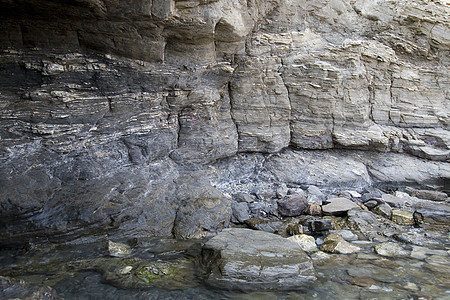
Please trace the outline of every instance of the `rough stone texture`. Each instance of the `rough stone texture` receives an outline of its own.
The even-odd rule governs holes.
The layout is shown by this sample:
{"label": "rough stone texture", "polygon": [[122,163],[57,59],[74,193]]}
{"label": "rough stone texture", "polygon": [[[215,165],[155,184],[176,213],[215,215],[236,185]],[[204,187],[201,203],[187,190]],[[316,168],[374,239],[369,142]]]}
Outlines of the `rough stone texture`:
{"label": "rough stone texture", "polygon": [[414,225],[415,221],[414,220],[413,214],[412,212],[394,209],[394,210],[391,211],[391,217],[392,221],[400,225]]}
{"label": "rough stone texture", "polygon": [[[255,195],[264,187],[270,194],[273,183],[305,188],[314,184],[323,190],[348,189],[359,191],[374,185],[385,187],[404,185],[450,192],[450,97],[449,91],[450,73],[449,7],[441,1],[394,1],[344,0],[322,1],[267,0],[175,1],[114,0],[18,1],[0,0],[0,244],[8,244],[12,237],[22,244],[35,237],[48,237],[53,240],[73,238],[85,234],[110,232],[117,229],[133,234],[169,236],[174,232],[175,220],[191,214],[196,192],[180,198],[177,187],[187,177],[179,176],[194,167],[205,171],[204,180],[216,185],[218,190],[233,196],[238,190]],[[227,222],[193,216],[192,227],[206,226],[206,231],[218,230]]]}
{"label": "rough stone texture", "polygon": [[349,199],[340,197],[341,198],[331,198],[327,200],[327,204],[326,204],[322,206],[322,210],[325,215],[335,215],[339,216],[346,215],[347,211],[351,209],[358,209],[360,208],[357,204],[350,200]]}
{"label": "rough stone texture", "polygon": [[305,212],[306,209],[308,205],[308,202],[305,196],[301,194],[296,194],[298,195],[290,195],[286,196],[282,199],[279,199],[277,202],[278,206],[278,210],[281,216],[285,216],[289,217],[298,216]]}
{"label": "rough stone texture", "polygon": [[303,250],[307,252],[315,252],[319,250],[316,245],[314,237],[309,235],[303,234],[298,234],[287,238],[297,243],[301,248]]}
{"label": "rough stone texture", "polygon": [[245,221],[245,224],[250,228],[256,230],[260,230],[265,232],[274,233],[278,231],[281,227],[283,224],[283,222],[277,219],[273,220],[268,220],[260,219],[255,217]]}
{"label": "rough stone texture", "polygon": [[205,244],[202,251],[202,263],[207,273],[207,282],[212,285],[227,288],[254,289],[268,289],[299,288],[316,279],[312,263],[310,259],[297,243],[277,235],[260,231],[255,231],[247,229],[236,229],[226,229]]}
{"label": "rough stone texture", "polygon": [[242,223],[247,220],[251,218],[250,217],[248,210],[248,206],[246,202],[232,202],[231,204],[232,212],[232,216],[231,221],[235,223]]}
{"label": "rough stone texture", "polygon": [[379,244],[374,247],[376,253],[383,256],[392,257],[406,257],[410,255],[410,252],[406,250],[402,247],[396,243],[390,242],[385,243]]}
{"label": "rough stone texture", "polygon": [[175,221],[174,219],[173,233],[176,238],[181,238],[185,239],[194,238],[205,238],[209,233],[213,233],[228,226],[231,216],[231,201],[216,189],[212,187],[202,174],[191,172],[190,173],[181,175],[176,181],[177,187],[177,197],[181,204],[177,211]]}
{"label": "rough stone texture", "polygon": [[414,190],[409,194],[413,197],[416,197],[422,199],[430,200],[435,201],[447,201],[448,199],[448,195],[445,193],[439,191],[429,190]]}
{"label": "rough stone texture", "polygon": [[0,286],[1,290],[0,295],[3,299],[41,299],[56,300],[61,299],[58,294],[53,288],[46,286],[42,286],[28,282],[23,280],[0,276]]}
{"label": "rough stone texture", "polygon": [[390,219],[391,219],[391,214],[392,208],[388,205],[389,204],[383,203],[376,206],[372,209],[373,212],[385,218]]}
{"label": "rough stone texture", "polygon": [[345,254],[350,254],[358,252],[361,250],[359,247],[355,246],[348,242],[344,240],[342,236],[336,233],[331,233],[324,239],[324,243],[321,247],[321,250],[324,251],[332,253]]}

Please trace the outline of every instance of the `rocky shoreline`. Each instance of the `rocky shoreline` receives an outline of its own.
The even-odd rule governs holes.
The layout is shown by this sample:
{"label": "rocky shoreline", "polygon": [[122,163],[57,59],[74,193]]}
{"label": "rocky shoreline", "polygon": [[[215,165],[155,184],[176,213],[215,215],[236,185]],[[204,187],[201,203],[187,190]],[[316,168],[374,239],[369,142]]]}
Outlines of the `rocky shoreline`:
{"label": "rocky shoreline", "polygon": [[[262,202],[255,195],[240,193],[233,195],[231,227],[201,240],[184,240],[137,237],[125,240],[110,236],[102,238],[103,242],[88,242],[81,240],[63,244],[37,244],[21,250],[2,250],[1,271],[2,298],[27,297],[33,296],[39,299],[59,299],[58,292],[67,300],[78,295],[70,278],[89,274],[99,274],[104,282],[113,290],[118,288],[142,299],[155,292],[167,296],[179,293],[205,295],[212,292],[220,299],[227,299],[230,294],[250,296],[254,293],[260,293],[309,297],[328,296],[334,293],[347,297],[373,297],[443,299],[448,295],[450,243],[449,228],[450,200],[445,192],[407,188],[402,192],[386,193],[372,186],[361,192],[346,189],[337,194],[326,194],[313,185],[304,190],[283,185],[276,188],[276,201]],[[83,293],[91,293],[89,283]]]}
{"label": "rocky shoreline", "polygon": [[[330,296],[332,292],[350,297],[435,298],[448,296],[450,241],[449,231],[450,201],[448,194],[434,190],[405,187],[403,191],[387,192],[370,186],[362,191],[346,190],[330,194],[311,184],[306,190],[281,184],[272,186],[273,198],[267,198],[269,194],[262,194],[238,192],[231,196],[231,219],[230,228],[208,233],[208,238],[184,240],[141,237],[127,238],[112,235],[100,237],[101,243],[81,239],[61,244],[36,244],[20,250],[2,250],[1,273],[2,297],[23,297],[33,295],[41,299],[59,299],[58,292],[69,299],[75,295],[67,291],[75,288],[68,278],[72,276],[87,276],[85,272],[101,275],[101,280],[113,289],[119,288],[130,293],[141,290],[139,297],[145,298],[147,294],[156,289],[167,296],[176,290],[191,293],[191,289],[201,289],[195,293],[208,293],[204,290],[207,286],[225,300],[225,294],[248,295],[257,292],[293,293],[298,296]],[[190,221],[198,222],[198,215],[193,213]]]}
{"label": "rocky shoreline", "polygon": [[374,1],[370,0],[219,0],[112,0],[20,1],[0,0],[0,235],[1,297],[100,298],[112,299],[193,298],[199,295],[206,299],[257,297],[260,288],[269,298],[279,291],[285,299],[306,297],[326,299],[338,294],[351,299],[384,298],[448,298],[450,159],[450,75],[449,4],[447,0]]}

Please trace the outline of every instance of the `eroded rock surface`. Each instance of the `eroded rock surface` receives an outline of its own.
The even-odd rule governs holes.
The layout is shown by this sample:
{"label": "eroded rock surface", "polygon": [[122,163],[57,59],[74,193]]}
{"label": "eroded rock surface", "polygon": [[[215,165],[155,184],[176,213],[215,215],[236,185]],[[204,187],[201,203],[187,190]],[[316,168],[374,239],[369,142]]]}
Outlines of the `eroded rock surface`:
{"label": "eroded rock surface", "polygon": [[202,251],[202,263],[206,269],[207,282],[212,285],[224,288],[257,289],[289,289],[290,287],[298,289],[316,279],[314,270],[311,260],[296,242],[267,232],[236,228],[234,229],[226,229],[205,244]]}
{"label": "eroded rock surface", "polygon": [[[450,75],[449,5],[442,1],[370,1],[366,0],[300,1],[287,0],[239,1],[143,1],[90,0],[76,1],[0,1],[0,234],[0,244],[23,244],[34,238],[65,240],[87,235],[116,231],[139,235],[200,237],[225,227],[230,217],[229,197],[238,192],[246,193],[258,201],[272,198],[277,189],[274,185],[306,188],[311,185],[330,191],[347,189],[362,190],[373,185],[390,188],[403,185],[449,193],[450,179],[449,89]],[[191,172],[202,174],[197,181],[205,185],[205,197],[197,189],[180,188],[192,182],[185,174]],[[249,215],[274,214],[272,204],[260,208],[249,207]],[[423,207],[415,217],[432,220],[428,208]],[[193,211],[198,205],[205,210],[199,215]],[[241,207],[240,220],[246,219],[245,208]]]}

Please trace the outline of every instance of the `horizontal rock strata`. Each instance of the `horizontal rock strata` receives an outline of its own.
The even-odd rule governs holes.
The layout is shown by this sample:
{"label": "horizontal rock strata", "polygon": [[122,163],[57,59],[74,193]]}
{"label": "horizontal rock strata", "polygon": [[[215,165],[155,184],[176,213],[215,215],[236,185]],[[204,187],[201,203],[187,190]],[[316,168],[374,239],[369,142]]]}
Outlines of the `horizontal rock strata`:
{"label": "horizontal rock strata", "polygon": [[[449,91],[450,73],[449,6],[440,1],[312,1],[274,0],[254,1],[143,1],[84,0],[80,1],[0,1],[0,236],[0,245],[21,244],[35,237],[65,240],[81,236],[115,232],[188,238],[206,236],[226,226],[232,214],[230,195],[238,191],[262,198],[270,196],[277,184],[306,188],[311,184],[330,191],[344,189],[360,190],[373,186],[390,189],[403,185],[450,192],[450,96]],[[246,220],[246,212],[234,206],[234,218]],[[423,218],[431,218],[426,207],[420,211]]]}

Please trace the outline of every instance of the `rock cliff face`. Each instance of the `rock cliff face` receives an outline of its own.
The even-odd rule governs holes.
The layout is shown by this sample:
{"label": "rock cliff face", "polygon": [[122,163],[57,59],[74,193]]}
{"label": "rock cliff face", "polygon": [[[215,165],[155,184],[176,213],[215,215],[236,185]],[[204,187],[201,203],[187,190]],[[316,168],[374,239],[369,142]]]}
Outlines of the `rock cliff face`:
{"label": "rock cliff face", "polygon": [[222,192],[262,189],[283,183],[301,187],[315,185],[328,190],[343,188],[363,189],[370,186],[420,185],[450,191],[450,7],[447,1],[291,0],[272,1],[240,0],[116,0],[18,1],[0,0],[0,167],[1,244],[22,243],[31,238],[66,239],[108,232],[185,237],[201,237],[226,226],[230,217],[230,197]]}

